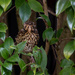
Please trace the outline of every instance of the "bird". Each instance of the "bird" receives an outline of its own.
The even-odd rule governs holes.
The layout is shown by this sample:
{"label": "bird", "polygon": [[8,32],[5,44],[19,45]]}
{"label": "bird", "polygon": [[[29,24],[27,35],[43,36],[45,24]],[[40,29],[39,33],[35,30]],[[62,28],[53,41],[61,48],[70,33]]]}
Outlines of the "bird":
{"label": "bird", "polygon": [[24,48],[23,52],[26,53],[32,52],[35,45],[37,45],[39,40],[39,36],[38,31],[35,24],[33,23],[35,22],[25,22],[24,25],[23,29],[21,29],[18,33],[17,37],[15,38],[16,42],[16,44],[19,44],[20,42],[27,41],[27,42]]}

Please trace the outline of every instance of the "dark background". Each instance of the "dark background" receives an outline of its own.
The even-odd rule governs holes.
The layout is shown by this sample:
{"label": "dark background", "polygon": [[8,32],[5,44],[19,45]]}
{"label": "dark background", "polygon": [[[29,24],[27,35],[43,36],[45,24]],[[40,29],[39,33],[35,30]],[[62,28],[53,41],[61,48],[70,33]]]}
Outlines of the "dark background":
{"label": "dark background", "polygon": [[[14,40],[15,42],[15,38],[18,33],[18,27],[16,17],[16,8],[15,8],[9,12],[8,15],[8,22],[9,34]],[[52,75],[55,68],[56,61],[55,60],[52,48],[50,46],[50,49],[48,55],[48,60],[47,67],[49,74],[51,74]],[[45,42],[43,42],[42,35],[43,31],[45,30],[45,26],[43,21],[42,20],[38,20],[37,22],[37,26],[38,32],[40,37],[38,45],[40,47],[41,46],[45,47]],[[55,8],[56,2],[58,0],[47,0],[48,8],[54,12],[55,12]],[[56,17],[52,15],[49,13],[49,17],[51,21],[52,28],[55,30],[56,30],[56,21],[57,23]],[[19,72],[20,70],[18,66],[15,66],[15,71],[16,75],[19,75]],[[13,7],[15,3],[14,2],[16,0],[13,0],[13,3],[12,7]],[[37,18],[39,16],[37,12]]]}

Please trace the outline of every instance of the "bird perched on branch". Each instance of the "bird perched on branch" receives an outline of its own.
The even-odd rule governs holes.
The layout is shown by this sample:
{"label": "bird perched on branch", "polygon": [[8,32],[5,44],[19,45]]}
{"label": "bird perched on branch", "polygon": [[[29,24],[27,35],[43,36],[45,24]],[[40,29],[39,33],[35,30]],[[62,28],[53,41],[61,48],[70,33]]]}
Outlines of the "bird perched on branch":
{"label": "bird perched on branch", "polygon": [[35,26],[33,22],[27,22],[24,24],[24,28],[20,30],[22,31],[19,31],[17,37],[15,38],[16,40],[16,44],[20,43],[20,42],[28,40],[27,41],[26,46],[25,47],[23,51],[23,52],[28,53],[28,52],[32,52],[34,46],[37,45],[39,39],[39,35],[37,30],[36,25]]}

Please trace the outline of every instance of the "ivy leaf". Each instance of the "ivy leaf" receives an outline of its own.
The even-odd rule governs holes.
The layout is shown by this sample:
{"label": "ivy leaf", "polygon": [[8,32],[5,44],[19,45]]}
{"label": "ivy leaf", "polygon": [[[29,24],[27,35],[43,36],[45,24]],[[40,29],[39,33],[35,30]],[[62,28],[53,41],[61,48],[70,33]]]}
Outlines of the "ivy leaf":
{"label": "ivy leaf", "polygon": [[12,62],[19,62],[20,58],[19,58],[18,54],[14,54],[14,55],[7,59],[7,61]]}
{"label": "ivy leaf", "polygon": [[2,57],[5,59],[6,59],[10,56],[9,55],[8,51],[4,48],[0,48],[0,52]]}
{"label": "ivy leaf", "polygon": [[2,66],[8,70],[12,72],[12,64],[10,63],[4,62],[4,64]]}
{"label": "ivy leaf", "polygon": [[57,16],[69,7],[71,6],[71,4],[69,0],[58,0],[56,6],[56,16]]}
{"label": "ivy leaf", "polygon": [[10,46],[14,46],[14,42],[12,38],[8,37],[5,41],[4,44],[4,48],[6,48],[11,56],[11,53],[12,55],[13,49],[10,48]]}
{"label": "ivy leaf", "polygon": [[27,2],[24,2],[19,9],[19,14],[22,21],[24,23],[28,20],[31,15],[31,9]]}
{"label": "ivy leaf", "polygon": [[9,9],[12,5],[12,1],[11,1],[6,10],[7,12]]}
{"label": "ivy leaf", "polygon": [[31,9],[35,11],[36,12],[44,12],[42,7],[40,3],[38,1],[34,0],[28,0],[28,4],[30,5]]}
{"label": "ivy leaf", "polygon": [[72,75],[74,75],[75,73],[75,67],[72,67],[71,71]]}
{"label": "ivy leaf", "polygon": [[50,45],[54,44],[59,41],[58,40],[57,38],[52,38],[50,42]]}
{"label": "ivy leaf", "polygon": [[4,23],[0,23],[0,32],[6,32],[7,28],[8,29],[6,24]]}
{"label": "ivy leaf", "polygon": [[1,16],[3,12],[3,9],[0,5],[0,16]]}
{"label": "ivy leaf", "polygon": [[73,31],[73,24],[74,20],[73,22],[74,16],[74,12],[72,8],[71,7],[68,11],[67,16],[67,20],[68,26],[71,32]]}
{"label": "ivy leaf", "polygon": [[71,67],[74,65],[74,62],[70,60],[64,59],[60,62],[62,63],[60,65],[62,68]]}
{"label": "ivy leaf", "polygon": [[22,72],[24,72],[26,68],[26,64],[25,63],[21,58],[18,63],[20,67]]}
{"label": "ivy leaf", "polygon": [[4,41],[5,39],[5,33],[1,32],[0,33],[0,39]]}
{"label": "ivy leaf", "polygon": [[52,28],[49,28],[47,29],[43,32],[43,39],[45,42],[45,39],[48,39],[49,42],[52,38],[54,34],[54,32]]}
{"label": "ivy leaf", "polygon": [[68,0],[70,1],[72,6],[75,12],[75,0]]}
{"label": "ivy leaf", "polygon": [[2,66],[1,67],[1,75],[11,75],[11,72]]}
{"label": "ivy leaf", "polygon": [[40,16],[42,16],[46,21],[49,27],[50,25],[51,27],[51,23],[49,18],[45,15],[41,14]]}
{"label": "ivy leaf", "polygon": [[11,1],[12,0],[2,0],[0,5],[3,7],[3,8],[5,12],[7,8]]}
{"label": "ivy leaf", "polygon": [[24,41],[18,44],[17,44],[16,48],[17,46],[18,53],[21,53],[23,51],[27,41]]}
{"label": "ivy leaf", "polygon": [[74,45],[74,41],[70,41],[69,44],[68,42],[64,48],[64,55],[66,59],[69,59],[70,57],[73,53],[75,49],[73,43]]}
{"label": "ivy leaf", "polygon": [[47,56],[45,51],[42,47],[40,48],[42,52],[42,56],[41,67],[43,71],[45,71],[47,64]]}
{"label": "ivy leaf", "polygon": [[63,32],[63,29],[59,29],[56,34],[56,37],[59,38],[60,37],[62,32]]}
{"label": "ivy leaf", "polygon": [[33,49],[33,55],[36,62],[36,64],[40,65],[41,64],[42,56],[42,55],[40,51],[40,47],[39,49],[36,45]]}
{"label": "ivy leaf", "polygon": [[2,67],[2,63],[3,64],[1,60],[0,59],[0,64]]}
{"label": "ivy leaf", "polygon": [[19,9],[25,1],[26,0],[15,0],[15,4],[17,9]]}
{"label": "ivy leaf", "polygon": [[33,71],[30,71],[26,74],[29,75],[34,75]]}
{"label": "ivy leaf", "polygon": [[71,75],[71,67],[67,67],[62,70],[61,71],[59,74],[60,75]]}

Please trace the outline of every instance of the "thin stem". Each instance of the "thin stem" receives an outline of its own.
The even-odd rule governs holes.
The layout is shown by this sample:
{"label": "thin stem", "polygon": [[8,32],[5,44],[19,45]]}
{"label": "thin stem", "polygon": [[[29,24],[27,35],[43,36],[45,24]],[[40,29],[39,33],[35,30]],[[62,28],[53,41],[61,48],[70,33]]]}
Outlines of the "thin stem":
{"label": "thin stem", "polygon": [[[48,15],[48,13],[47,2],[46,0],[43,0],[43,4],[44,8],[43,6],[44,10],[44,13],[47,17]],[[47,39],[46,38],[46,42],[45,49],[47,55],[48,53],[50,44],[49,46],[49,43]],[[48,24],[46,23],[45,22],[46,28],[47,29],[48,28]]]}

